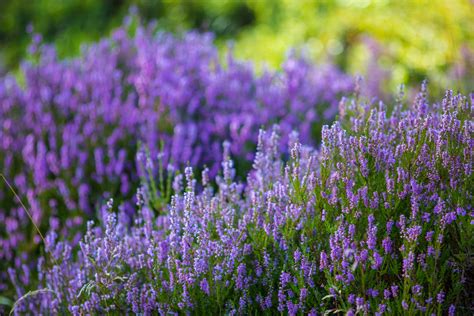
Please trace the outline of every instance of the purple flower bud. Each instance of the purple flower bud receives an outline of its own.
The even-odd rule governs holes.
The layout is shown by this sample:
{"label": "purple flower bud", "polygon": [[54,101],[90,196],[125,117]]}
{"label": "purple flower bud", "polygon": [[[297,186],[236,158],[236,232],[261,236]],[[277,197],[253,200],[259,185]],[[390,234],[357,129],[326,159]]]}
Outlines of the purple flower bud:
{"label": "purple flower bud", "polygon": [[394,285],[391,286],[391,291],[393,298],[399,297],[398,296],[398,286]]}
{"label": "purple flower bud", "polygon": [[203,279],[202,281],[201,279],[200,286],[201,290],[208,295],[210,295],[210,291],[209,286],[207,279]]}
{"label": "purple flower bud", "polygon": [[409,306],[405,300],[402,300],[402,307],[404,310],[408,310]]}
{"label": "purple flower bud", "polygon": [[449,316],[453,316],[455,315],[455,311],[456,309],[454,305],[450,305],[448,312],[448,314]]}
{"label": "purple flower bud", "polygon": [[437,295],[437,301],[440,305],[441,304],[444,302],[445,297],[445,293],[442,291],[440,291]]}

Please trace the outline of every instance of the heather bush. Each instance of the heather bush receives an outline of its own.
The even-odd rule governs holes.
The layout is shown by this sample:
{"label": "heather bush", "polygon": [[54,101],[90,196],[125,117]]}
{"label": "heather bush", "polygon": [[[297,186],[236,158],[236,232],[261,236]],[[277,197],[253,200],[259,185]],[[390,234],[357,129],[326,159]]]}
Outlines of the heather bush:
{"label": "heather bush", "polygon": [[[97,207],[108,197],[115,196],[120,207],[130,215],[134,212],[131,196],[140,181],[136,157],[139,141],[150,149],[151,163],[159,152],[165,164],[201,166],[208,165],[212,176],[216,173],[222,156],[221,143],[225,140],[232,141],[231,153],[242,162],[251,161],[260,126],[279,123],[285,131],[300,127],[303,140],[310,141],[324,123],[335,115],[340,95],[351,90],[351,79],[331,66],[316,66],[295,55],[290,56],[279,72],[269,71],[257,76],[250,64],[237,61],[230,54],[225,61],[220,60],[211,35],[190,32],[180,37],[153,31],[153,26],[146,27],[125,25],[106,39],[85,47],[77,58],[62,60],[58,58],[55,49],[42,43],[39,35],[34,36],[28,60],[23,63],[19,77],[8,75],[0,78],[0,170],[31,208],[33,218],[43,231],[54,230],[62,236],[69,236],[78,241],[80,236],[73,233],[88,219],[94,218]],[[0,290],[5,290],[5,269],[12,263],[19,269],[23,263],[32,263],[25,255],[36,250],[39,241],[26,214],[2,181],[0,187]]]}
{"label": "heather bush", "polygon": [[[115,313],[163,314],[168,313],[242,314],[261,313],[307,314],[334,313],[379,315],[386,314],[472,314],[473,254],[472,203],[473,121],[474,98],[448,92],[442,101],[430,104],[424,87],[412,105],[406,108],[400,98],[391,106],[368,102],[357,96],[341,103],[339,121],[322,129],[322,145],[319,151],[300,143],[295,132],[288,139],[289,157],[287,163],[282,158],[280,132],[277,126],[270,134],[260,132],[257,153],[246,183],[236,182],[229,144],[225,144],[222,168],[213,185],[205,168],[199,184],[191,166],[169,184],[175,192],[168,207],[157,214],[150,206],[151,185],[142,186],[137,193],[137,215],[131,227],[111,200],[103,209],[99,224],[90,222],[77,250],[53,231],[46,239],[46,253],[38,266],[40,290],[18,303],[15,311],[29,310],[44,313],[98,314]],[[29,268],[25,267],[18,277],[13,276],[19,297],[28,289]]]}

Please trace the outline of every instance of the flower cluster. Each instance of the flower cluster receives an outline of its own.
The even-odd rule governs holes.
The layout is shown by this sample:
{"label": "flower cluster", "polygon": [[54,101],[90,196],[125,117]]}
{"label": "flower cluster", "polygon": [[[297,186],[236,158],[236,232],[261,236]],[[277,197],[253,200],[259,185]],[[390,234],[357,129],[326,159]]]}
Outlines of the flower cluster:
{"label": "flower cluster", "polygon": [[[258,312],[317,315],[326,312],[375,315],[428,313],[443,314],[468,313],[472,299],[469,287],[472,282],[472,263],[466,254],[472,253],[473,121],[474,99],[448,92],[442,102],[430,104],[423,88],[412,106],[406,109],[401,101],[391,106],[367,103],[357,98],[341,103],[340,121],[323,128],[322,145],[319,151],[301,144],[294,133],[288,137],[289,161],[283,162],[278,126],[269,134],[260,131],[257,153],[245,184],[237,182],[229,145],[225,143],[222,170],[212,186],[206,168],[199,183],[190,167],[172,183],[175,191],[166,212],[156,215],[143,197],[150,188],[144,187],[138,191],[138,214],[133,225],[129,227],[121,214],[117,216],[112,203],[103,209],[100,225],[90,224],[76,256],[71,245],[52,233],[47,237],[46,254],[38,266],[41,292],[24,300],[15,308],[76,315],[115,312],[149,314],[175,312],[247,314]],[[15,281],[19,296],[24,293],[29,271],[26,267]]]}
{"label": "flower cluster", "polygon": [[[138,27],[131,36],[126,24],[108,38],[84,48],[78,57],[66,60],[58,59],[54,48],[42,44],[40,36],[34,36],[29,61],[24,63],[17,78],[9,75],[0,79],[0,170],[31,208],[32,217],[43,231],[56,230],[63,236],[68,235],[88,219],[93,218],[95,211],[105,197],[120,196],[122,208],[133,213],[133,203],[130,199],[138,184],[139,174],[136,158],[139,142],[146,144],[154,158],[161,151],[162,160],[176,165],[209,166],[211,175],[216,174],[222,157],[221,142],[231,140],[231,153],[241,161],[251,160],[260,127],[279,122],[285,131],[300,127],[303,140],[310,142],[324,123],[335,115],[339,96],[351,90],[352,80],[331,66],[318,67],[296,56],[290,56],[280,72],[268,71],[260,75],[254,72],[252,65],[235,60],[230,53],[227,61],[221,62],[211,35],[190,32],[179,37],[161,33],[155,34],[152,27]],[[27,215],[2,181],[0,189],[0,262],[14,262],[20,269],[24,253],[33,251],[40,240],[31,233]],[[0,276],[0,292],[5,287]]]}

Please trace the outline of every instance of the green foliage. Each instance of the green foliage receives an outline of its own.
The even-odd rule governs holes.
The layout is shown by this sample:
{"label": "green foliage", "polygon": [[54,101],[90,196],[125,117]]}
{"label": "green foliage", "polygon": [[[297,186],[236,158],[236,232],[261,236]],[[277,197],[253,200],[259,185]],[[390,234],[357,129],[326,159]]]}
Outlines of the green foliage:
{"label": "green foliage", "polygon": [[78,53],[82,43],[96,41],[120,25],[129,12],[131,7],[135,7],[137,12],[145,21],[158,20],[158,27],[168,30],[180,32],[188,29],[200,29],[204,31],[211,31],[221,38],[226,38],[234,36],[246,26],[254,23],[254,14],[246,4],[241,2],[212,0],[208,1],[200,0],[153,1],[147,0],[114,0],[106,1],[84,0],[40,0],[36,1],[22,0],[7,0],[0,2],[0,71],[14,69],[26,54],[26,48],[30,40],[27,30],[28,25],[32,26],[34,31],[43,35],[46,41],[55,43],[61,56],[70,56]]}
{"label": "green foliage", "polygon": [[[378,0],[354,1],[348,0],[322,1],[247,1],[256,14],[257,26],[239,36],[236,47],[241,56],[267,62],[274,66],[279,65],[288,49],[305,43],[305,48],[313,58],[329,58],[335,61],[346,71],[365,74],[369,77],[378,76],[371,71],[370,76],[365,72],[376,66],[381,67],[382,74],[387,71],[389,89],[393,89],[402,82],[416,85],[426,78],[430,79],[432,90],[434,85],[438,88],[453,80],[458,89],[472,89],[472,85],[464,84],[461,80],[468,80],[473,69],[472,58],[474,43],[474,12],[471,1],[467,0],[444,1],[440,0],[426,1],[409,0],[405,1]],[[471,53],[465,52],[471,46]],[[458,66],[455,71],[454,65]]]}
{"label": "green foliage", "polygon": [[43,34],[46,40],[55,43],[61,56],[68,56],[78,53],[81,43],[95,41],[119,25],[132,6],[145,21],[157,20],[157,26],[161,29],[179,32],[189,29],[214,32],[223,51],[229,38],[235,40],[235,48],[239,56],[267,64],[278,68],[290,48],[303,48],[315,60],[329,59],[335,62],[344,70],[353,74],[363,74],[375,84],[382,82],[382,89],[389,92],[400,83],[417,86],[423,79],[430,79],[432,90],[440,90],[448,84],[466,92],[473,88],[474,48],[474,11],[470,0],[443,1],[413,0],[400,1],[384,0],[349,0],[299,1],[277,0],[176,0],[172,1],[128,0],[95,1],[91,0],[60,0],[16,1],[9,0],[0,2],[0,70],[15,69],[25,53],[29,38],[26,28],[30,22],[36,32]]}

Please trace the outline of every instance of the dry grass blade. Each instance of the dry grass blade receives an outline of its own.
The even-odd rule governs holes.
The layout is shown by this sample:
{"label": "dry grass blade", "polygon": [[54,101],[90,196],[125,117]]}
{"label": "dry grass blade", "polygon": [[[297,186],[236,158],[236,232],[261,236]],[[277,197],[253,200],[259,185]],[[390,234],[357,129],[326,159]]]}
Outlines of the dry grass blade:
{"label": "dry grass blade", "polygon": [[24,210],[27,214],[35,228],[37,232],[41,238],[45,246],[46,246],[45,238],[44,237],[41,232],[39,228],[36,224],[31,214],[18,195],[12,186],[6,178],[1,172],[0,175],[0,176],[6,184],[17,199],[20,204]]}
{"label": "dry grass blade", "polygon": [[18,194],[16,192],[13,187],[2,173],[0,173],[0,176],[14,195],[28,216],[41,239],[45,247],[46,253],[47,251],[50,255],[52,262],[56,265],[58,265],[58,263],[54,257],[54,256],[50,249],[48,249],[45,239],[39,228],[35,222],[31,214],[31,213],[22,201]]}
{"label": "dry grass blade", "polygon": [[[36,230],[43,242],[46,248],[46,251],[50,252],[51,258],[56,265],[58,265],[53,255],[47,248],[45,239],[39,228],[35,222],[30,212],[14,189],[13,187],[2,173],[0,173],[0,176],[14,195],[28,216],[34,226]],[[11,310],[9,315],[12,315],[15,309],[19,304],[22,301],[31,296],[43,293],[48,293],[46,292],[52,293],[57,296],[57,292],[47,288],[41,289],[28,292],[17,300],[14,304]]]}
{"label": "dry grass blade", "polygon": [[42,289],[31,291],[28,292],[17,300],[14,304],[9,314],[10,315],[12,315],[13,314],[15,309],[22,301],[31,296],[33,296],[39,294],[48,293],[52,293],[57,296],[57,293],[51,289],[45,288],[43,289]]}

